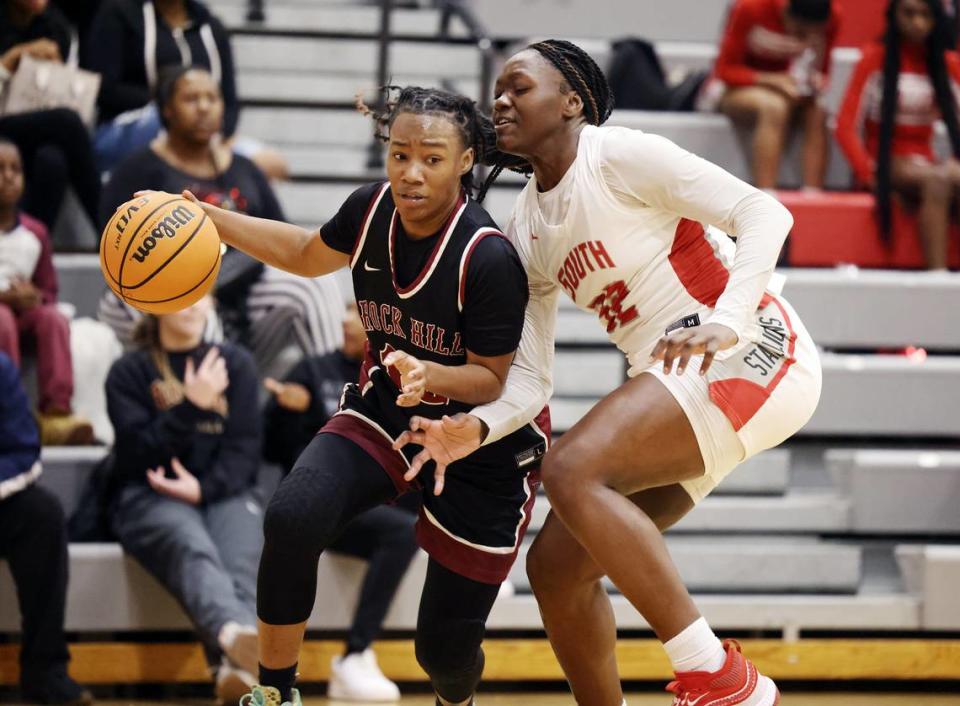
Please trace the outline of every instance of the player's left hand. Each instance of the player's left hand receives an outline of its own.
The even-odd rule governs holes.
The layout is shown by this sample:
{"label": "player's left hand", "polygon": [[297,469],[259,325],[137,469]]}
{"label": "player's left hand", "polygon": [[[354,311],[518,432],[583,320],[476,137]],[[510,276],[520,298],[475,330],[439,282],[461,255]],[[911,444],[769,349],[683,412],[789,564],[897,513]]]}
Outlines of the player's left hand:
{"label": "player's left hand", "polygon": [[445,414],[440,420],[414,416],[410,420],[410,429],[402,433],[395,441],[393,445],[394,450],[399,450],[408,444],[417,444],[424,448],[412,459],[409,470],[403,476],[408,483],[415,478],[426,463],[432,460],[436,463],[434,494],[440,495],[444,487],[446,469],[448,465],[467,456],[481,446],[485,435],[484,426],[479,418],[469,414],[459,413],[451,417]]}
{"label": "player's left hand", "polygon": [[166,477],[164,468],[149,469],[146,473],[148,482],[155,491],[168,497],[193,505],[199,505],[202,498],[202,492],[198,479],[183,466],[179,459],[173,458],[170,463],[176,478],[170,479]]}
{"label": "player's left hand", "polygon": [[382,361],[386,367],[394,366],[400,374],[401,380],[401,394],[397,397],[396,404],[402,407],[413,407],[418,405],[427,391],[427,367],[424,362],[402,351],[394,351],[390,352]]}
{"label": "player's left hand", "polygon": [[662,360],[664,374],[670,374],[676,360],[678,376],[683,374],[692,356],[702,355],[703,359],[699,370],[699,375],[705,375],[712,363],[717,352],[731,348],[737,344],[738,336],[731,328],[720,324],[706,323],[702,325],[679,329],[661,338],[653,349],[650,357],[651,361]]}

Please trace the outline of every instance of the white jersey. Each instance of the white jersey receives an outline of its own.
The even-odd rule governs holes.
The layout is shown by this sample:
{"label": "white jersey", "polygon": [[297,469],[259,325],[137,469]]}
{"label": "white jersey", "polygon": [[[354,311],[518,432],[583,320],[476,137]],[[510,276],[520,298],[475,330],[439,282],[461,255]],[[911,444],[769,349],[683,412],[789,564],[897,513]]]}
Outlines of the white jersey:
{"label": "white jersey", "polygon": [[[542,193],[532,178],[519,197],[504,232],[514,244],[527,271],[531,293],[523,339],[501,399],[473,410],[489,426],[491,441],[508,432],[550,397],[554,323],[558,293],[563,290],[582,309],[595,312],[610,338],[628,356],[632,374],[643,369],[656,342],[670,330],[699,323],[720,323],[734,330],[742,340],[758,340],[760,332],[752,319],[771,277],[782,244],[793,222],[789,212],[771,197],[661,137],[626,128],[585,126],[581,131],[576,159],[556,187]],[[726,232],[737,238],[736,249]]]}

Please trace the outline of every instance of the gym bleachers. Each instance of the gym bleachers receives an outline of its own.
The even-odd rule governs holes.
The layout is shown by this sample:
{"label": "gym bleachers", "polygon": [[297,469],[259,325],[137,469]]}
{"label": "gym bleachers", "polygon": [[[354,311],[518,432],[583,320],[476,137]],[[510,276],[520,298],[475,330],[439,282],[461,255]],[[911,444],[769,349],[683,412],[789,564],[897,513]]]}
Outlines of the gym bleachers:
{"label": "gym bleachers", "polygon": [[[828,193],[780,192],[779,199],[791,211],[795,220],[788,244],[788,260],[793,266],[804,267],[831,266],[837,263],[850,263],[865,267],[903,269],[921,269],[924,263],[916,217],[894,204],[893,219],[889,244],[882,240],[875,216],[875,201],[872,195],[865,193]],[[952,225],[950,236],[949,263],[952,268],[960,267],[960,227]]]}
{"label": "gym bleachers", "polygon": [[[824,390],[818,411],[797,440],[746,462],[667,536],[671,551],[706,618],[720,630],[781,632],[794,638],[802,632],[906,633],[960,630],[960,610],[954,590],[960,580],[960,455],[955,449],[960,433],[960,276],[833,267],[840,262],[916,267],[916,260],[899,260],[883,249],[863,250],[862,243],[872,237],[869,204],[862,195],[783,196],[797,215],[790,260],[826,269],[790,269],[784,292],[824,351]],[[283,0],[268,3],[265,26],[245,24],[245,0],[212,0],[213,7],[236,32],[234,46],[244,107],[239,132],[280,148],[291,163],[294,180],[278,187],[288,219],[311,226],[324,222],[355,187],[381,173],[366,166],[373,125],[350,109],[355,91],[375,86],[377,7],[334,0]],[[83,633],[178,632],[190,626],[176,602],[114,544],[72,544],[67,629]],[[592,316],[563,299],[558,314],[553,421],[558,434],[570,428],[595,402],[625,379],[626,365]],[[407,36],[390,49],[393,83],[448,84],[473,96],[480,90],[479,52],[472,45],[423,43],[418,38],[435,35],[440,18],[436,9],[403,7],[393,14],[393,32]],[[654,38],[668,71],[709,67],[726,3],[689,0],[667,3],[617,2],[612,6],[635,14],[629,31]],[[602,63],[609,54],[609,39],[623,32],[623,19],[595,11],[596,3],[577,0],[545,21],[539,4],[484,0],[474,4],[495,36],[546,35],[588,36],[584,44]],[[660,133],[747,179],[748,155],[745,137],[720,116],[617,111],[610,122]],[[350,622],[364,563],[327,554],[321,560],[316,604],[309,625],[317,631],[343,630]],[[75,508],[90,471],[104,453],[102,449],[45,449],[43,483],[60,497],[68,512]],[[500,597],[488,622],[491,633],[543,629],[524,569],[528,538],[511,576],[517,594]],[[96,256],[57,255],[62,300],[75,304],[79,316],[93,316],[103,285]],[[426,563],[422,553],[414,562],[386,621],[388,631],[413,630]],[[503,221],[524,179],[506,173],[487,199],[492,215]],[[0,632],[16,632],[19,623],[12,583],[4,565],[0,569]],[[826,103],[835,107],[859,52],[837,49],[835,79]],[[619,628],[645,630],[644,618],[608,583]],[[846,189],[850,172],[834,144],[828,180],[830,188]],[[783,187],[800,183],[795,144],[780,174]],[[541,527],[550,505],[542,493],[533,512],[531,536]],[[902,355],[906,346],[924,347],[931,355]],[[832,207],[843,212],[834,220],[815,220]],[[464,38],[464,29],[454,22],[451,35]]]}
{"label": "gym bleachers", "polygon": [[[881,435],[937,438],[955,436],[960,361],[948,355],[916,359],[842,352],[850,349],[911,344],[946,350],[955,349],[957,276],[928,277],[924,273],[878,272],[838,268],[829,270],[787,270],[786,292],[819,342],[838,351],[823,354],[826,373],[822,405],[804,433],[817,439],[813,449],[787,447],[766,452],[737,470],[722,487],[669,533],[670,545],[681,571],[713,622],[730,629],[844,629],[893,630],[937,629],[924,614],[924,586],[935,591],[936,581],[919,584],[915,576],[949,570],[950,556],[928,556],[920,538],[960,536],[960,520],[954,510],[960,489],[960,460],[951,452],[830,449],[824,438],[833,435],[844,442]],[[113,545],[74,545],[71,552],[73,572],[68,627],[82,631],[181,630],[185,618],[152,580]],[[625,373],[622,355],[606,341],[592,316],[563,302],[558,320],[557,393],[552,404],[557,430],[568,428],[598,397],[619,384]],[[324,559],[313,628],[334,630],[344,626],[352,609],[352,588],[360,579],[363,564],[334,556]],[[68,512],[74,508],[87,474],[103,450],[48,449],[43,453],[46,472],[42,481],[62,498]],[[64,297],[78,304],[79,314],[90,314],[102,286],[93,256],[56,256]],[[523,560],[526,543],[512,577],[520,593],[499,602],[491,626],[496,629],[537,627],[539,618],[528,595]],[[390,629],[410,629],[415,621],[418,581],[425,566],[419,560],[390,617]],[[614,597],[624,628],[645,626],[620,596]],[[15,601],[2,600],[0,630],[16,629]],[[543,523],[549,504],[542,495],[533,513],[532,533]],[[735,598],[747,596],[757,611],[746,611]],[[3,579],[0,596],[12,597],[12,585]],[[927,316],[917,317],[914,307],[925,307]],[[106,623],[103,605],[114,606]],[[716,565],[702,562],[704,556],[716,557]],[[101,591],[117,592],[106,602]],[[883,394],[869,392],[886,383]],[[101,590],[90,596],[92,584]],[[911,504],[900,502],[909,493]]]}

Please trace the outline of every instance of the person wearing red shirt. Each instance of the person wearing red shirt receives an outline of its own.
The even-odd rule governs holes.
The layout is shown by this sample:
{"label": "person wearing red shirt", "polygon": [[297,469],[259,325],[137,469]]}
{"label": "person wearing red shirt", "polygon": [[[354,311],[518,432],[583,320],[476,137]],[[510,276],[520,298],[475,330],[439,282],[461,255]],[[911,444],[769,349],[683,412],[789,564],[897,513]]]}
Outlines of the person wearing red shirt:
{"label": "person wearing red shirt", "polygon": [[780,162],[790,127],[795,120],[802,124],[804,135],[802,180],[805,187],[822,189],[827,159],[826,113],[817,100],[825,87],[830,69],[830,55],[839,25],[839,13],[829,0],[736,0],[731,9],[712,76],[701,93],[700,108],[717,108],[736,122],[753,125],[752,164],[754,183],[759,188],[769,189],[776,186]]}
{"label": "person wearing red shirt", "polygon": [[[957,99],[960,82],[960,55],[951,49],[950,24],[939,0],[891,0],[887,10],[887,26],[883,40],[866,45],[850,82],[837,120],[836,137],[852,167],[857,183],[876,191],[881,234],[889,239],[891,224],[891,190],[919,206],[919,231],[928,269],[946,269],[949,218],[960,181],[960,130],[958,126]],[[933,124],[939,118],[944,119],[950,139],[952,156],[944,161],[937,160],[932,148]]]}

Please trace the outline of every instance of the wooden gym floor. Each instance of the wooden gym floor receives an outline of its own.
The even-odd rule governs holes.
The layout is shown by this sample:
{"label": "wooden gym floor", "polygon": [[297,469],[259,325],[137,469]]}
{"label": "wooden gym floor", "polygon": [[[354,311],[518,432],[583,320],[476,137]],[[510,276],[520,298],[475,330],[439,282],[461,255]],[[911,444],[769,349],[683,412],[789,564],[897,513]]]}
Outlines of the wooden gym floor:
{"label": "wooden gym floor", "polygon": [[[943,694],[879,693],[796,693],[788,692],[783,695],[780,706],[960,706],[960,695]],[[521,694],[491,693],[478,698],[478,706],[573,706],[572,696],[563,693],[541,694],[525,693]],[[208,706],[213,702],[191,699],[180,701],[120,701],[104,700],[96,702],[97,706]],[[644,692],[627,696],[629,706],[670,706],[670,694]],[[434,706],[433,700],[427,695],[404,697],[400,706]],[[304,706],[358,706],[344,702],[331,701],[321,698],[306,698]]]}
{"label": "wooden gym floor", "polygon": [[[786,693],[781,700],[781,706],[960,706],[960,695],[914,694],[903,693],[893,694],[855,694],[851,693],[825,694]],[[477,706],[573,706],[572,696],[564,694],[482,694]],[[628,706],[669,706],[671,695],[645,692],[641,694],[627,695]],[[434,706],[434,702],[427,696],[403,698],[402,706]],[[307,699],[304,706],[346,706],[343,702],[329,701],[325,699]]]}

